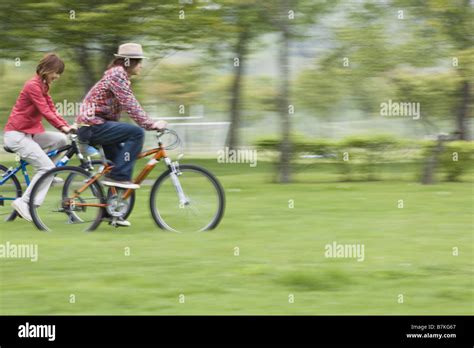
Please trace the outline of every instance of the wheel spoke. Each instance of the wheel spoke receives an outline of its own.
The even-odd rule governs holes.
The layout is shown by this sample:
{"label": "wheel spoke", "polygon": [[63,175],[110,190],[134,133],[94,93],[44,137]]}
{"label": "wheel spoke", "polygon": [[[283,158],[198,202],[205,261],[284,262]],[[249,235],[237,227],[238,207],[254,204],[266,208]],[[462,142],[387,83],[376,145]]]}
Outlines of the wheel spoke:
{"label": "wheel spoke", "polygon": [[[16,176],[12,176],[0,186],[0,219],[4,221],[11,221],[15,219],[17,215],[13,208],[11,207],[11,203],[17,198],[21,196],[22,188],[21,190],[21,185]],[[0,175],[2,179],[4,176],[7,173],[8,169],[0,164]]]}
{"label": "wheel spoke", "polygon": [[[41,229],[53,231],[69,231],[67,232],[92,230],[99,224],[103,213],[103,209],[101,205],[103,201],[101,190],[97,183],[87,185],[90,174],[80,168],[74,167],[63,167],[53,169],[43,175],[33,189],[32,193],[31,200],[40,205],[33,210],[32,218],[36,226]],[[58,177],[64,180],[64,184],[47,186],[53,176]],[[46,187],[47,191],[43,203],[37,201],[41,195],[41,187]]]}
{"label": "wheel spoke", "polygon": [[220,185],[214,177],[210,174],[198,167],[189,165],[185,165],[180,167],[182,173],[178,178],[184,194],[188,200],[188,204],[181,204],[178,197],[177,191],[169,174],[160,177],[152,189],[151,200],[152,215],[159,226],[163,228],[182,233],[187,232],[202,231],[215,227],[222,217],[224,202],[223,193]]}

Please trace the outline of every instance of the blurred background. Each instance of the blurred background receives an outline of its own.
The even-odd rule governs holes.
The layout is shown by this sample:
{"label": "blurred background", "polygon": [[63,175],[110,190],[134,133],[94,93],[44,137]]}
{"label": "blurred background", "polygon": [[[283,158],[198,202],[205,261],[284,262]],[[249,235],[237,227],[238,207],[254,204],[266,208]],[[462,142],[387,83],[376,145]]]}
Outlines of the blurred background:
{"label": "blurred background", "polygon": [[[284,182],[291,181],[291,162],[304,150],[315,155],[336,154],[338,148],[354,148],[350,138],[342,145],[338,141],[354,135],[359,136],[359,149],[365,152],[371,143],[398,144],[400,139],[436,139],[439,133],[452,133],[451,140],[472,140],[473,33],[473,2],[468,0],[440,1],[355,1],[283,0],[257,4],[253,1],[174,0],[170,1],[46,1],[4,0],[1,5],[0,76],[1,80],[0,125],[4,124],[23,84],[33,73],[38,60],[47,52],[55,51],[66,60],[66,72],[50,92],[61,113],[72,121],[78,104],[88,90],[100,77],[121,43],[133,41],[142,43],[149,58],[141,76],[135,79],[133,88],[146,111],[154,118],[167,118],[185,139],[186,152],[213,155],[225,146],[231,148],[261,146],[266,150],[279,152],[280,167],[276,180]],[[381,110],[386,103],[410,103],[418,108],[418,114],[387,114]],[[312,140],[327,139],[331,148],[324,149]],[[404,146],[419,147],[415,141]],[[463,151],[469,152],[469,145],[463,145]]]}
{"label": "blurred background", "polygon": [[[1,227],[2,240],[37,242],[45,258],[35,268],[10,259],[1,270],[0,309],[9,314],[80,313],[127,314],[256,314],[472,314],[472,227],[474,167],[473,124],[474,47],[474,0],[274,0],[270,1],[228,0],[97,0],[66,1],[1,0],[0,9],[0,127],[4,125],[24,83],[34,75],[36,64],[46,52],[56,51],[66,62],[65,72],[49,91],[60,112],[71,122],[85,93],[101,76],[122,42],[140,42],[150,59],[145,60],[141,76],[133,78],[132,87],[138,99],[152,118],[167,120],[183,139],[184,161],[201,164],[216,174],[227,192],[226,214],[217,231],[197,236],[173,236],[156,232],[146,207],[131,214],[132,229],[117,233],[103,224],[99,231],[86,237],[68,234],[41,235],[23,220]],[[349,259],[332,260],[324,257],[324,245],[334,242],[366,244],[366,258],[362,264]],[[257,150],[257,167],[244,163],[218,163],[218,153],[227,149]],[[135,206],[148,207],[146,184]],[[73,307],[64,299],[73,292],[82,298]],[[180,305],[176,299],[180,292],[190,296],[189,305]],[[121,259],[124,246],[131,246],[134,259]],[[1,152],[1,162],[14,164],[14,155]],[[154,146],[154,138],[149,131],[145,147]],[[406,295],[405,306],[396,301],[398,294]],[[296,294],[296,302],[288,305],[288,294]]]}

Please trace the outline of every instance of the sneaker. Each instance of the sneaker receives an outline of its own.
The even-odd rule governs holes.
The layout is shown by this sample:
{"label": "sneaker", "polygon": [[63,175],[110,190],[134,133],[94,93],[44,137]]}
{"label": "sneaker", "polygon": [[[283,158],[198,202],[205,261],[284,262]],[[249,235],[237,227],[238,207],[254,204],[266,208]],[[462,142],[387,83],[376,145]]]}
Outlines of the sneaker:
{"label": "sneaker", "polygon": [[121,218],[117,219],[115,223],[117,226],[126,227],[130,227],[131,225],[132,224],[128,221]]}
{"label": "sneaker", "polygon": [[124,180],[124,181],[112,179],[112,178],[106,176],[102,182],[104,185],[109,186],[122,188],[129,189],[139,189],[140,187],[140,185],[133,183],[134,182]]}
{"label": "sneaker", "polygon": [[13,201],[11,205],[20,216],[24,219],[29,222],[33,222],[29,211],[29,207],[28,203],[24,202],[21,198],[17,198],[17,199]]}
{"label": "sneaker", "polygon": [[130,227],[131,225],[131,223],[129,221],[125,220],[122,218],[115,218],[107,217],[102,220],[107,221],[108,221],[109,225],[111,225],[115,227]]}
{"label": "sneaker", "polygon": [[55,176],[54,178],[53,176],[53,181],[51,181],[55,184],[60,184],[64,183],[64,179]]}

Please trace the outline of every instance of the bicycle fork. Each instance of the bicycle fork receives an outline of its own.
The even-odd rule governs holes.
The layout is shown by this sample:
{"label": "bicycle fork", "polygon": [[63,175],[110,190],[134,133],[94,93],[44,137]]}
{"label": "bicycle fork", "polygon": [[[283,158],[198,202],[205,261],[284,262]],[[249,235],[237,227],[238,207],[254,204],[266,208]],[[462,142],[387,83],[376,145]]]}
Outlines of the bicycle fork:
{"label": "bicycle fork", "polygon": [[166,165],[170,168],[171,173],[170,174],[171,180],[176,191],[178,195],[179,201],[179,206],[182,207],[189,204],[189,200],[188,199],[185,195],[181,185],[178,177],[182,174],[179,169],[179,164],[176,160],[176,162],[172,162],[167,156],[164,160]]}

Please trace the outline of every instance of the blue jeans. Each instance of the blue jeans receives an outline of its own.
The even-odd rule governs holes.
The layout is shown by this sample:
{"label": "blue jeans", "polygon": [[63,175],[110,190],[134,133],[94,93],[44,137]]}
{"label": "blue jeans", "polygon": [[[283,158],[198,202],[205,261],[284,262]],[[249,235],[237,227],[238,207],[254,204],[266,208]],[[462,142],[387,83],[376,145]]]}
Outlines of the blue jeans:
{"label": "blue jeans", "polygon": [[131,180],[134,165],[138,155],[141,151],[144,143],[144,130],[137,126],[125,123],[112,121],[108,121],[103,124],[86,127],[81,127],[78,132],[80,141],[87,142],[92,145],[102,145],[107,159],[115,163],[112,170],[108,175],[111,179],[122,181]]}

